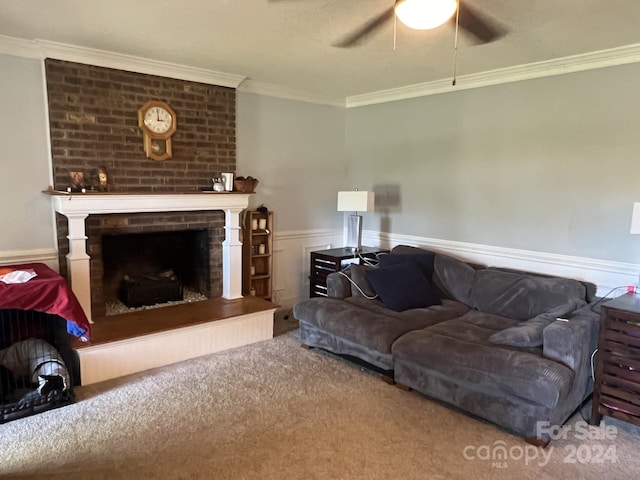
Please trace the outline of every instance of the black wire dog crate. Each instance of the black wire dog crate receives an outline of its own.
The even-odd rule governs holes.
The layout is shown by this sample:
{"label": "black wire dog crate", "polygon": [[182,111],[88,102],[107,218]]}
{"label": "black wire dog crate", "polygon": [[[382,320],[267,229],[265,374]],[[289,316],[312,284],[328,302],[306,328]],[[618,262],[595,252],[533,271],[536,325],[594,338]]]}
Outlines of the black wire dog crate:
{"label": "black wire dog crate", "polygon": [[71,346],[65,320],[58,316],[34,311],[10,310],[0,310],[0,424],[73,403],[73,387],[79,376],[79,369],[76,355]]}

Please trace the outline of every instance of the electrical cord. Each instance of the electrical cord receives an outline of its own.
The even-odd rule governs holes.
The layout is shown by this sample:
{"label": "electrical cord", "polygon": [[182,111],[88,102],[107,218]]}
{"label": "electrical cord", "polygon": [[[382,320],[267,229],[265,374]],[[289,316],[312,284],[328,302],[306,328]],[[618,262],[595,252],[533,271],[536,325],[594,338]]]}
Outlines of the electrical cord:
{"label": "electrical cord", "polygon": [[[590,310],[595,313],[599,313],[595,309],[598,305],[604,301],[609,298],[609,296],[618,290],[627,288],[627,286],[618,286],[613,288],[590,306]],[[590,354],[590,364],[592,381],[596,382],[595,381],[595,357],[598,351],[598,347]],[[581,417],[585,422],[590,423],[590,419],[587,419],[583,411],[585,406],[589,404],[588,400],[586,400],[578,407],[578,411]]]}
{"label": "electrical cord", "polygon": [[[587,420],[583,411],[585,406],[589,405],[589,396],[581,404],[578,408],[578,411],[581,417],[585,422],[590,423],[590,416]],[[590,358],[591,376],[593,381],[595,382],[594,358],[599,349],[597,348],[591,353]]]}
{"label": "electrical cord", "polygon": [[628,287],[626,286],[619,286],[613,288],[602,297],[592,304],[590,308],[592,312],[597,313],[599,313],[595,311],[595,307],[599,304],[605,300],[614,292],[621,289],[625,289]]}
{"label": "electrical cord", "polygon": [[360,253],[358,253],[358,257],[359,259],[364,265],[374,267],[378,266],[379,260],[381,255],[385,255],[388,253],[381,252],[377,252],[379,253],[374,253],[375,260],[370,257],[366,257],[364,256]]}
{"label": "electrical cord", "polygon": [[347,274],[342,271],[338,271],[337,273],[341,274],[351,282],[351,284],[355,286],[362,296],[368,299],[372,300],[378,298],[378,295],[373,296],[369,296],[361,289],[359,285],[350,278]]}

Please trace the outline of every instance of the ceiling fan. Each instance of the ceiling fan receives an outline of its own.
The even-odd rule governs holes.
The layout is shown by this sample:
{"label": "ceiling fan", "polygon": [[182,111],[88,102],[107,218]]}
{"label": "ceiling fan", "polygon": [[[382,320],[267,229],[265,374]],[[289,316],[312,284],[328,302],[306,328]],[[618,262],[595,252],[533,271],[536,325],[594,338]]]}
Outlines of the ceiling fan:
{"label": "ceiling fan", "polygon": [[439,27],[448,21],[468,34],[476,44],[483,44],[492,42],[507,34],[506,30],[498,25],[489,17],[477,11],[462,0],[395,0],[394,5],[370,19],[357,29],[333,44],[333,46],[341,48],[350,48],[364,43],[367,39],[395,17],[410,28],[420,30],[425,30]]}
{"label": "ceiling fan", "polygon": [[334,44],[335,47],[347,48],[359,45],[396,16],[403,23],[411,29],[424,30],[436,28],[449,21],[453,26],[457,26],[463,31],[467,33],[476,44],[483,44],[492,42],[507,34],[506,30],[498,25],[487,16],[477,11],[462,0],[396,0],[393,6],[369,20],[359,28]]}

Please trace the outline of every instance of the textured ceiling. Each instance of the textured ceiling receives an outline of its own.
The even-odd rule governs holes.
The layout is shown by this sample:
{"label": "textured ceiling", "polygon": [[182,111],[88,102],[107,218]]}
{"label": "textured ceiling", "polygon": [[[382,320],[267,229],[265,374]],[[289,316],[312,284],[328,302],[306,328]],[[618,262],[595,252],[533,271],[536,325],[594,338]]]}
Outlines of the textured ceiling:
{"label": "textured ceiling", "polygon": [[[393,22],[388,24],[364,45],[348,49],[335,48],[330,45],[393,4],[393,0],[122,0],[97,1],[76,0],[1,0],[0,5],[0,35],[29,39],[40,39],[98,49],[245,76],[250,80],[325,98],[341,98],[420,83],[450,78],[453,70],[453,28],[444,26],[432,31],[413,31],[398,24],[397,48],[393,51]],[[640,43],[640,0],[465,0],[510,30],[507,35],[494,43],[476,46],[461,34],[457,58],[457,74],[464,75],[633,44]]]}

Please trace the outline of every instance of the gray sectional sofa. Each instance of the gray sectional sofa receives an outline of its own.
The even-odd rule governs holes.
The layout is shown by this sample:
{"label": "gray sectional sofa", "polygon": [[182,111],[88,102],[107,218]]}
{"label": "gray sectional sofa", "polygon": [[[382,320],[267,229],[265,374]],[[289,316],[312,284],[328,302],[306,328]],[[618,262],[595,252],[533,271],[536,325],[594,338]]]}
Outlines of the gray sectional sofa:
{"label": "gray sectional sofa", "polygon": [[294,316],[299,320],[301,341],[306,346],[317,347],[364,362],[395,382],[492,422],[536,444],[546,444],[549,440],[543,425],[562,425],[592,392],[590,357],[596,347],[600,316],[591,309],[596,289],[593,284],[570,279],[474,265],[444,254],[408,246],[398,246],[389,255],[380,257],[380,267],[351,266],[349,271],[330,274],[327,281],[329,296],[301,301],[294,308]]}

